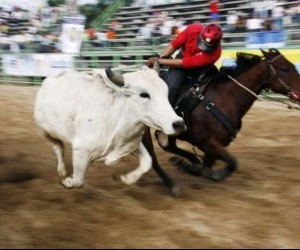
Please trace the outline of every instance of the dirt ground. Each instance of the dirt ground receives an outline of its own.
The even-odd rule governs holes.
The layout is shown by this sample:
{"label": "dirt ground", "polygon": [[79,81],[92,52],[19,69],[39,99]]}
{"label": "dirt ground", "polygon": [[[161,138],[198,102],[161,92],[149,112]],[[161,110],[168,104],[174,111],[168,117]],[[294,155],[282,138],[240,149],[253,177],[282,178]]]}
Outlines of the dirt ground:
{"label": "dirt ground", "polygon": [[[134,158],[126,157],[117,166],[109,167],[99,163],[92,164],[87,172],[86,184],[82,189],[68,190],[58,184],[56,172],[56,160],[50,145],[40,134],[33,121],[33,105],[38,86],[22,86],[0,85],[0,228],[0,248],[157,248],[293,248],[300,248],[300,132],[299,128],[300,112],[261,101],[257,101],[245,117],[243,127],[237,138],[228,149],[239,161],[241,168],[224,182],[217,183],[183,173],[171,165],[169,161],[170,154],[163,152],[156,144],[158,157],[165,170],[174,178],[181,188],[181,197],[173,198],[152,169],[134,186],[126,186],[113,180],[111,176],[136,167],[137,162]],[[68,148],[67,155],[67,164],[71,166],[71,156]]]}

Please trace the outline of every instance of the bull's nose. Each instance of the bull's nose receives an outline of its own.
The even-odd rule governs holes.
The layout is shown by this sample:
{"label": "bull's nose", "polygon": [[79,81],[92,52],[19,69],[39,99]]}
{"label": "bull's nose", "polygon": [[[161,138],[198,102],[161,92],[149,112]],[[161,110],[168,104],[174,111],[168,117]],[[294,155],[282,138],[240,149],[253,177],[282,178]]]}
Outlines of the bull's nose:
{"label": "bull's nose", "polygon": [[177,121],[173,123],[173,127],[177,133],[185,132],[187,128],[184,122],[185,121]]}

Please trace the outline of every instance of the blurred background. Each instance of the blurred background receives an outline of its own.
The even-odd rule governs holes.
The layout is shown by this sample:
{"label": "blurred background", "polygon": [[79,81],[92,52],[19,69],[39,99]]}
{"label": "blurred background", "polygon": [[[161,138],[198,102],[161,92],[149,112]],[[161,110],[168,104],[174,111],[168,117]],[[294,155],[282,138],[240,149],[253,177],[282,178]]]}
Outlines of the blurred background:
{"label": "blurred background", "polygon": [[40,83],[43,78],[53,71],[72,68],[79,70],[89,70],[109,65],[113,66],[141,64],[150,56],[161,52],[166,45],[189,24],[199,22],[205,24],[213,22],[219,23],[224,29],[223,45],[224,51],[216,66],[232,64],[236,51],[248,50],[254,53],[260,53],[259,48],[277,48],[289,58],[296,66],[300,70],[299,46],[300,42],[300,0],[289,1],[269,0],[256,1],[242,0],[221,1],[187,0],[171,0],[167,1],[157,0],[146,1],[141,0],[45,0],[29,1],[0,0],[0,82]]}
{"label": "blurred background", "polygon": [[[51,73],[67,69],[88,71],[104,66],[123,67],[143,64],[149,56],[161,52],[169,42],[189,24],[218,22],[224,29],[222,56],[216,65],[231,65],[237,50],[261,54],[260,49],[278,48],[300,70],[300,1],[234,0],[211,1],[203,0],[108,0],[104,1],[92,0],[0,0],[0,190],[0,248],[7,249],[88,249],[231,249],[299,249],[300,199],[299,171],[300,153],[299,111],[259,101],[255,103],[243,121],[243,129],[230,148],[240,165],[239,170],[225,182],[213,182],[183,173],[169,163],[169,158],[174,155],[163,152],[155,142],[155,147],[160,163],[181,188],[181,197],[174,199],[154,171],[150,171],[137,185],[126,186],[112,180],[112,176],[129,171],[138,164],[133,157],[124,158],[115,168],[95,163],[89,168],[85,187],[81,189],[67,190],[58,184],[56,168],[57,164],[50,145],[40,134],[33,120],[34,101],[42,79]],[[66,147],[66,164],[70,169],[72,161],[71,148]],[[183,143],[177,146],[192,150],[191,146]]]}

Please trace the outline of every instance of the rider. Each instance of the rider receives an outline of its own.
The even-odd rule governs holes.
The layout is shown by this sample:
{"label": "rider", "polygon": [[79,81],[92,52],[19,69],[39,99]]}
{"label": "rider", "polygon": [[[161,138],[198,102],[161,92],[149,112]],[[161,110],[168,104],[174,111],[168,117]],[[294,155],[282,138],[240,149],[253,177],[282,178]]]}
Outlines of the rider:
{"label": "rider", "polygon": [[[196,78],[201,74],[201,71],[204,67],[212,65],[220,58],[222,49],[221,44],[222,35],[223,35],[221,27],[216,24],[210,24],[206,25],[198,24],[191,24],[184,29],[165,49],[160,55],[159,60],[160,65],[164,65],[169,67],[167,71],[163,74],[161,76],[167,84],[169,88],[169,97],[170,103],[174,106],[179,89],[183,86],[187,77]],[[153,67],[154,61],[154,57],[148,59],[147,64],[149,67]],[[174,59],[170,56],[178,49],[182,49],[181,50]]]}

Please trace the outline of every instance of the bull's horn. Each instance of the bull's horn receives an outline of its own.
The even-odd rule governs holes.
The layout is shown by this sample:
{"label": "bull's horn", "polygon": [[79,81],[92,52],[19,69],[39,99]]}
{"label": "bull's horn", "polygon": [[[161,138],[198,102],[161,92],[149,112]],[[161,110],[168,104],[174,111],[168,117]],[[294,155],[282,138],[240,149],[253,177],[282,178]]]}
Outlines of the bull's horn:
{"label": "bull's horn", "polygon": [[157,57],[155,57],[153,68],[159,75],[160,66],[159,62],[159,58]]}
{"label": "bull's horn", "polygon": [[122,75],[116,75],[111,69],[111,67],[106,67],[105,70],[106,74],[110,81],[111,81],[117,85],[121,87],[124,86],[124,79]]}

